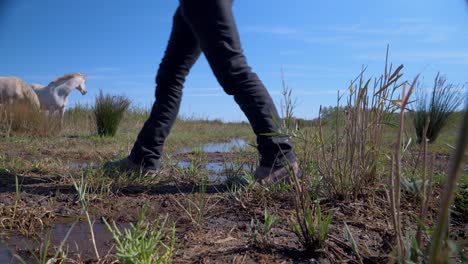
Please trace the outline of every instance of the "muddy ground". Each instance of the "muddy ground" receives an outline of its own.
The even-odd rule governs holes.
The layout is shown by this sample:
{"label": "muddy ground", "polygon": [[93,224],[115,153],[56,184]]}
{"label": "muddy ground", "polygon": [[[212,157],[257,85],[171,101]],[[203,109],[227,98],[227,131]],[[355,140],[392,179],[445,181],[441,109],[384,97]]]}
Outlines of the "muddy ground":
{"label": "muddy ground", "polygon": [[[393,233],[390,220],[388,204],[384,186],[370,186],[357,201],[349,202],[326,199],[321,200],[322,212],[334,211],[328,239],[323,249],[315,252],[304,250],[290,226],[295,213],[292,192],[288,190],[267,191],[259,187],[249,191],[235,193],[222,182],[226,167],[218,164],[228,163],[239,158],[237,153],[205,150],[204,163],[217,165],[205,166],[212,181],[207,186],[207,208],[201,223],[194,223],[182,207],[198,197],[200,190],[193,182],[171,176],[165,181],[131,184],[124,186],[111,186],[105,192],[95,189],[90,193],[90,214],[95,221],[94,226],[96,240],[102,263],[113,263],[115,250],[113,240],[102,221],[103,218],[117,222],[123,228],[136,221],[138,213],[144,205],[148,206],[147,219],[157,219],[166,216],[176,225],[176,250],[173,257],[173,263],[314,263],[327,261],[331,263],[360,263],[344,231],[344,222],[348,225],[357,243],[364,263],[386,263],[393,250]],[[20,263],[13,255],[17,255],[29,263],[34,261],[31,252],[37,253],[47,234],[50,234],[52,245],[57,247],[75,222],[70,236],[66,242],[67,257],[77,262],[90,263],[97,262],[90,240],[90,233],[76,191],[65,175],[45,175],[39,171],[16,175],[6,170],[0,170],[0,232],[1,236],[0,251],[0,262],[11,258],[13,263]],[[272,238],[266,246],[252,239],[252,219],[263,220],[263,213],[265,208],[282,220],[272,231]],[[419,204],[414,196],[405,193],[402,199],[403,226],[415,230],[413,217],[419,214]],[[468,216],[462,212],[452,216],[451,237],[459,241],[468,238]],[[428,225],[432,226],[437,217],[438,199],[441,191],[440,186],[435,188],[430,205]],[[196,153],[186,150],[175,154],[174,158],[182,168],[193,161]],[[88,160],[75,159],[68,163],[73,171],[79,172],[98,165]],[[441,171],[446,170],[448,159],[441,155],[437,160],[436,169]],[[21,193],[17,200],[15,189],[15,175],[21,185]],[[247,162],[241,166],[246,170],[253,170],[252,164]],[[169,175],[178,171],[169,170]]]}

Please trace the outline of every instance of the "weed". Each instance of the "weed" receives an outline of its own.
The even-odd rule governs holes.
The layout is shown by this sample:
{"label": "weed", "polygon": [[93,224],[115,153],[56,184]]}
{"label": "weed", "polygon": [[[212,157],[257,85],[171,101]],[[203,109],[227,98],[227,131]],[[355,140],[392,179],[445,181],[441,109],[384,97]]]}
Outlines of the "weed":
{"label": "weed", "polygon": [[233,176],[232,174],[228,175],[226,180],[224,184],[228,187],[229,190],[239,190],[248,191],[252,189],[253,189],[256,184],[256,182],[253,171],[247,172],[245,170],[243,175],[234,174]]}
{"label": "weed", "polygon": [[406,83],[403,84],[402,91],[401,100],[398,100],[400,113],[399,114],[399,127],[394,148],[394,152],[391,158],[391,164],[389,181],[390,191],[389,195],[388,195],[392,217],[391,218],[395,235],[396,244],[398,255],[400,259],[404,258],[406,254],[404,246],[401,219],[401,212],[400,208],[401,202],[401,184],[402,174],[401,172],[403,136],[404,128],[404,118],[405,110],[415,86],[417,82],[418,75],[413,81],[407,93],[406,90]]}
{"label": "weed", "polygon": [[292,225],[294,232],[301,242],[306,249],[314,251],[323,248],[323,247],[328,236],[328,228],[331,222],[333,215],[334,214],[330,211],[327,216],[322,216],[320,205],[318,201],[316,201],[315,206],[309,207],[311,206],[304,207],[301,212],[296,214],[296,218]]}
{"label": "weed", "polygon": [[157,263],[167,263],[171,262],[175,244],[175,225],[173,224],[169,231],[166,230],[167,216],[161,222],[157,220],[150,224],[145,222],[145,215],[147,208],[145,205],[139,213],[138,220],[136,224],[131,223],[129,228],[120,229],[114,221],[111,226],[104,218],[103,221],[112,235],[116,245],[117,257],[119,262],[140,264]]}
{"label": "weed", "polygon": [[178,175],[180,175],[183,179],[189,182],[194,183],[201,182],[207,176],[207,172],[205,169],[205,165],[207,161],[207,157],[201,148],[197,146],[192,152],[190,156],[188,161],[183,163],[188,165],[179,167],[175,163],[175,169]]}
{"label": "weed", "polygon": [[325,132],[320,113],[318,138],[320,149],[316,151],[317,155],[319,173],[323,176],[323,183],[328,196],[344,199],[356,199],[369,184],[373,184],[378,178],[377,166],[383,149],[383,126],[389,123],[390,115],[396,110],[393,101],[395,90],[401,86],[399,80],[401,76],[402,64],[393,71],[391,64],[387,73],[388,62],[385,64],[385,73],[373,82],[373,88],[370,79],[365,80],[363,75],[365,68],[361,73],[350,85],[348,89],[349,94],[346,100],[344,120],[339,119],[344,115],[338,113],[343,96],[338,94],[336,111],[333,122],[333,127]]}
{"label": "weed", "polygon": [[[294,193],[295,217],[292,224],[292,229],[306,250],[315,251],[323,247],[328,235],[328,228],[333,216],[331,211],[326,217],[322,218],[320,205],[317,200],[314,206],[311,201],[310,194],[309,174],[298,175],[294,170],[287,166],[291,185],[286,188],[283,186],[279,186],[279,190],[291,188]],[[303,133],[298,129],[293,117],[294,103],[292,100],[292,91],[283,84],[283,96],[284,100],[282,112],[284,116],[282,126],[279,126],[279,122],[276,120],[273,121],[282,129],[277,133],[269,134],[270,136],[279,137],[288,137],[300,140],[303,145],[302,152],[302,167],[307,168],[311,158],[312,148],[310,133],[307,132]]]}
{"label": "weed", "polygon": [[[401,178],[401,190],[407,193],[416,197],[418,197],[422,195],[423,191],[423,180],[419,179],[411,178],[403,176]],[[426,184],[427,186],[427,181]]]}
{"label": "weed", "polygon": [[18,176],[16,174],[15,176],[15,200],[13,208],[13,215],[10,220],[10,228],[12,228],[15,219],[18,206],[18,202],[20,201],[20,193],[21,187],[18,180]]}
{"label": "weed", "polygon": [[344,233],[346,234],[347,240],[351,243],[351,247],[353,251],[356,255],[358,257],[359,263],[363,263],[362,259],[358,245],[355,240],[347,224],[345,222],[344,224]]}
{"label": "weed", "polygon": [[199,181],[198,191],[193,193],[191,198],[187,195],[181,192],[181,194],[184,196],[186,203],[185,207],[178,199],[173,199],[183,210],[194,224],[196,224],[199,229],[202,225],[208,213],[217,203],[217,202],[210,206],[208,206],[210,198],[207,195],[207,186],[208,180],[206,175]]}
{"label": "weed", "polygon": [[271,232],[273,227],[277,225],[280,221],[280,219],[269,213],[266,207],[264,211],[264,216],[263,223],[256,219],[252,219],[250,225],[250,237],[255,244],[263,248],[268,248],[271,244],[270,239],[271,241]]}
{"label": "weed", "polygon": [[87,183],[85,182],[84,175],[82,175],[80,183],[78,184],[76,180],[71,176],[69,177],[72,182],[74,187],[78,194],[78,198],[82,206],[90,229],[91,239],[95,253],[96,256],[99,261],[100,258],[99,253],[97,249],[94,232],[93,227],[93,223],[90,216],[88,211],[89,207],[89,204],[87,196],[88,191],[89,191]]}
{"label": "weed", "polygon": [[[419,225],[416,234],[416,242],[419,246],[420,250],[422,247],[422,226],[424,226],[426,216],[429,204],[430,199],[432,196],[432,184],[434,173],[435,155],[432,155],[431,163],[430,168],[429,175],[427,175],[427,162],[428,154],[427,156],[428,141],[426,136],[428,125],[426,123],[426,127],[423,133],[424,133],[422,137],[423,141],[422,145],[423,159],[423,169],[422,173],[423,173],[421,181],[422,185],[421,202],[421,208],[419,218],[420,216],[421,225]],[[430,178],[427,181],[427,176]]]}
{"label": "weed", "polygon": [[98,135],[103,136],[115,136],[118,127],[122,119],[125,112],[130,104],[129,99],[123,96],[112,96],[108,94],[104,95],[101,89],[99,96],[96,99],[95,105],[93,109],[94,115],[96,122],[97,129]]}
{"label": "weed", "polygon": [[[21,198],[21,194],[22,182],[20,183],[17,175],[15,175],[15,198],[12,205],[5,205],[0,207],[0,228],[14,230],[25,236],[30,237],[37,235],[37,231],[44,229],[44,224],[42,220],[43,216],[50,215],[46,208],[37,207],[39,208],[32,208],[27,205]],[[10,175],[6,169],[7,173],[4,177],[13,177],[13,175]]]}

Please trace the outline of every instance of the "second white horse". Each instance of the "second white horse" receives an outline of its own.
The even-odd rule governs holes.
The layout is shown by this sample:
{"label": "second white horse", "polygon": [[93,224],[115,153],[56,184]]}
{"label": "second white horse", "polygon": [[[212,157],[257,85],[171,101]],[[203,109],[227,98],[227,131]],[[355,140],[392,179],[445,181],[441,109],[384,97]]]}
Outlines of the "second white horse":
{"label": "second white horse", "polygon": [[79,73],[74,73],[72,74],[67,74],[54,80],[46,86],[38,84],[28,84],[36,93],[40,102],[41,109],[49,112],[49,114],[58,114],[62,123],[63,123],[63,119],[65,108],[68,102],[68,97],[71,92],[76,89],[84,96],[87,92],[85,85],[86,75]]}

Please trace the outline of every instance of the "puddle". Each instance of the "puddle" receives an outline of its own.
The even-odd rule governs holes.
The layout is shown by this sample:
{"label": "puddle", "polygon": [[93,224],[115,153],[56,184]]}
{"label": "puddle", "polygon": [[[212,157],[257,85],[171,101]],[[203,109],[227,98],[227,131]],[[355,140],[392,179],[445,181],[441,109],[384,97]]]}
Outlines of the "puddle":
{"label": "puddle", "polygon": [[[64,248],[72,258],[79,254],[86,259],[89,258],[94,258],[95,254],[91,239],[89,228],[87,222],[78,222],[73,228],[67,240],[64,244]],[[38,249],[39,243],[31,239],[20,236],[14,236],[6,242],[7,246],[0,244],[0,263],[9,263],[13,253],[19,254],[27,260],[29,254],[23,255],[36,247]],[[96,246],[101,256],[104,255],[109,251],[113,244],[113,238],[104,223],[94,223],[93,228],[95,234]],[[44,231],[44,237],[40,240],[45,241],[46,234],[50,234],[50,242],[51,248],[58,248],[66,236],[73,224],[56,224],[51,229]],[[129,224],[117,224],[120,229],[129,227]]]}
{"label": "puddle", "polygon": [[[246,140],[237,138],[238,139],[233,139],[228,142],[220,143],[210,143],[206,144],[201,147],[201,150],[206,153],[207,153],[230,152],[234,150],[238,150],[244,148],[248,146],[248,142]],[[178,152],[182,154],[186,153],[190,153],[193,149],[186,148],[182,148],[180,152]]]}
{"label": "puddle", "polygon": [[[209,143],[202,146],[201,150],[206,153],[211,153],[230,152],[242,149],[248,146],[248,142],[243,139],[237,138],[229,141],[230,142],[218,143]],[[98,168],[98,164],[94,161],[88,162],[72,161],[66,164],[70,169],[77,170],[82,170],[88,168],[94,168],[94,169]],[[191,153],[193,149],[186,148],[182,148],[179,152],[179,154]]]}
{"label": "puddle", "polygon": [[[210,162],[206,164],[205,164],[204,168],[208,171],[208,180],[212,182],[224,182],[227,178],[229,174],[234,174],[233,170],[238,168],[238,165],[234,165],[233,163],[229,162]],[[189,167],[190,166],[190,162],[186,161],[180,161],[176,164],[180,167],[185,169]],[[253,168],[247,164],[242,165],[242,170],[247,171],[251,170]]]}
{"label": "puddle", "polygon": [[0,263],[10,263],[13,257],[9,249],[1,242],[0,243]]}
{"label": "puddle", "polygon": [[[88,224],[85,222],[80,222],[75,225],[70,234],[66,242],[66,247],[73,251],[77,250],[77,251],[86,256],[94,256],[94,251],[91,245],[90,240],[90,230]],[[109,243],[112,241],[112,237],[107,228],[103,223],[94,223],[93,228],[95,234],[96,240],[96,246],[101,252],[103,248],[107,248]],[[58,245],[61,243],[72,226],[72,224],[57,224],[52,228],[51,233],[51,243],[54,245]]]}

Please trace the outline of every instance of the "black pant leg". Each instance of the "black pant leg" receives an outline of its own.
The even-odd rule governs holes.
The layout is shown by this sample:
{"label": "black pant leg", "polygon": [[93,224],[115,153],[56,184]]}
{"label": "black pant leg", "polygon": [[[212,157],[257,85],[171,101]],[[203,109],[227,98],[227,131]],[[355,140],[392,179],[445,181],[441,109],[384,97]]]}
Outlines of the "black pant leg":
{"label": "black pant leg", "polygon": [[275,138],[264,134],[278,132],[279,127],[275,124],[274,119],[281,122],[276,108],[270,95],[258,77],[250,68],[243,53],[237,28],[232,11],[232,0],[181,0],[180,5],[183,17],[198,39],[202,50],[206,57],[217,79],[227,94],[232,95],[248,119],[257,137],[257,143],[261,158],[260,165],[267,166],[280,166],[286,159],[292,161],[296,159],[292,145],[287,138]]}
{"label": "black pant leg", "polygon": [[179,7],[174,15],[172,30],[165,53],[156,76],[156,83],[155,102],[153,105],[149,119],[145,123],[138,136],[130,155],[130,160],[147,168],[158,168],[163,149],[163,145],[176,119],[179,109],[182,96],[182,91],[185,78],[201,53],[198,40],[181,15],[181,10]]}

